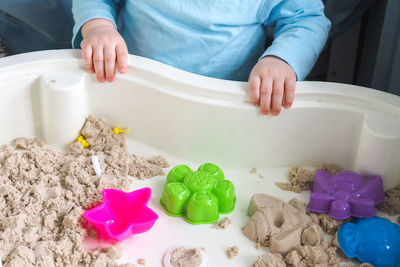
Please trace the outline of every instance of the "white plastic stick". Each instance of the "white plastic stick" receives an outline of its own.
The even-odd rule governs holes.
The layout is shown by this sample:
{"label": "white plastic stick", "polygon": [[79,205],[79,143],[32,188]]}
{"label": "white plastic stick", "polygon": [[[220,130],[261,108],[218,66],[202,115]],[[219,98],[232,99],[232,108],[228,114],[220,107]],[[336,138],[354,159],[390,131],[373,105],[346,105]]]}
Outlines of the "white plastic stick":
{"label": "white plastic stick", "polygon": [[97,176],[101,176],[102,175],[102,171],[101,169],[99,160],[97,156],[95,155],[93,155],[92,158],[92,164]]}

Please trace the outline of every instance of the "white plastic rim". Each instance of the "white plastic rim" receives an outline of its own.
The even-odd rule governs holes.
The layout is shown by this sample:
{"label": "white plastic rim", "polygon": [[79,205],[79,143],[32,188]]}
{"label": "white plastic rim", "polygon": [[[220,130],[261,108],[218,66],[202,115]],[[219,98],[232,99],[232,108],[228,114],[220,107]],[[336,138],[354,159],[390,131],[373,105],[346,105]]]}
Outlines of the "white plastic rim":
{"label": "white plastic rim", "polygon": [[[171,256],[174,250],[175,250],[181,247],[175,247],[170,249],[164,254],[163,261],[164,267],[174,267],[171,263]],[[197,267],[207,267],[208,265],[208,259],[207,255],[203,249],[200,249],[200,252],[203,260],[199,266]],[[196,249],[193,247],[189,247],[191,248],[183,247],[186,249]]]}
{"label": "white plastic rim", "polygon": [[362,175],[383,175],[385,189],[398,185],[400,180],[400,97],[379,91],[357,86],[333,83],[315,82],[297,82],[295,101],[292,108],[285,110],[277,117],[260,115],[257,107],[250,104],[247,95],[247,83],[214,79],[186,72],[149,59],[130,55],[127,73],[118,76],[113,83],[98,83],[94,75],[86,73],[80,56],[81,50],[57,50],[23,54],[0,59],[0,115],[0,124],[8,128],[0,134],[0,144],[6,144],[18,136],[36,136],[54,146],[65,147],[76,138],[88,114],[103,118],[116,126],[123,127],[130,126],[133,130],[127,136],[177,156],[200,162],[213,162],[226,166],[244,167],[261,166],[269,168],[297,165],[317,165],[322,162],[334,162],[346,169],[358,172]]}

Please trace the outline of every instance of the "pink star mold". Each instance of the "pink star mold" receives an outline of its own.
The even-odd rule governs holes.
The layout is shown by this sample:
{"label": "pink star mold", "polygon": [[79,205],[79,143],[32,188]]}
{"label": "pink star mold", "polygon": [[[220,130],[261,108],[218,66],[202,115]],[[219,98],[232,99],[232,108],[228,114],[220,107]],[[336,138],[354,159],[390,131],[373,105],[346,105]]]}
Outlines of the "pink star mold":
{"label": "pink star mold", "polygon": [[151,196],[151,188],[143,188],[138,190],[127,193],[116,189],[105,189],[102,191],[103,201],[101,204],[91,209],[86,211],[83,215],[87,221],[98,233],[98,237],[109,242],[118,242],[127,238],[131,235],[142,233],[148,231],[154,224],[158,217],[156,213],[147,206]]}
{"label": "pink star mold", "polygon": [[376,215],[375,206],[384,200],[384,195],[382,178],[379,176],[369,176],[364,178],[354,172],[348,171],[342,172],[336,175],[332,175],[331,173],[321,170],[316,172],[313,187],[311,192],[310,201],[307,207],[311,211],[319,213],[327,213],[333,218],[343,220],[352,216],[356,217],[365,218],[373,217]]}

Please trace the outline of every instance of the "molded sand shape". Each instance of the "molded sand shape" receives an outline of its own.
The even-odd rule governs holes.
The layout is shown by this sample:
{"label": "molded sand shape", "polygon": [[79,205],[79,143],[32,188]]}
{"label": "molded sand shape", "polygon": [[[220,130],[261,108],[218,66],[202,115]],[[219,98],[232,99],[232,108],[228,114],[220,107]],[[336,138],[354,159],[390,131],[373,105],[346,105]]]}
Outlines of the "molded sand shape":
{"label": "molded sand shape", "polygon": [[164,267],[208,267],[208,258],[204,248],[195,248],[175,247],[177,248],[172,248],[167,251],[163,257],[163,261]]}

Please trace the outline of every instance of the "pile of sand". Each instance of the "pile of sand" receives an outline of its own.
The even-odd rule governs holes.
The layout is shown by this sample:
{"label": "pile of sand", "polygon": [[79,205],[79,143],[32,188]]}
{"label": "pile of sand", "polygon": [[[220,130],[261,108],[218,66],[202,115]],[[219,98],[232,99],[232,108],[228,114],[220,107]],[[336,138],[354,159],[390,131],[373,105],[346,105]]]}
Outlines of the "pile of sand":
{"label": "pile of sand", "polygon": [[[261,245],[269,248],[270,252],[259,257],[253,266],[258,267],[297,266],[338,266],[339,263],[349,261],[340,250],[337,240],[336,235],[340,225],[346,221],[337,220],[333,219],[326,214],[307,213],[306,208],[304,203],[295,198],[287,202],[266,194],[257,194],[252,197],[249,207],[248,213],[251,217],[247,225],[243,227],[242,231],[249,239]],[[323,235],[331,236],[327,238]]]}
{"label": "pile of sand", "polygon": [[[395,188],[387,190],[385,193],[385,198],[383,202],[378,205],[377,204],[377,209],[388,214],[392,216],[400,214],[400,185]],[[399,218],[399,222],[400,224],[400,220]]]}
{"label": "pile of sand", "polygon": [[[81,132],[91,146],[84,149],[80,143],[76,142],[70,145],[66,154],[36,139],[21,138],[16,140],[14,145],[5,145],[0,150],[0,249],[4,266],[81,266],[119,266],[115,261],[123,255],[120,247],[113,247],[103,250],[85,251],[83,244],[86,232],[81,226],[81,218],[83,211],[96,205],[102,201],[101,190],[107,188],[113,188],[128,191],[130,182],[128,174],[142,178],[146,178],[162,174],[162,168],[169,165],[162,157],[158,156],[148,160],[130,155],[125,147],[125,135],[115,135],[105,121],[89,116]],[[92,155],[98,156],[103,174],[97,177],[90,161]],[[125,264],[124,266],[133,266],[133,264]]]}
{"label": "pile of sand", "polygon": [[213,229],[220,229],[224,230],[228,228],[228,227],[232,222],[231,218],[225,217],[224,218],[214,223],[212,226]]}
{"label": "pile of sand", "polygon": [[328,242],[324,238],[323,232],[330,233],[335,233],[342,222],[335,220],[324,214],[307,214],[305,204],[295,198],[287,203],[277,198],[264,194],[257,194],[252,197],[249,207],[248,213],[251,217],[249,223],[242,229],[244,234],[251,240],[263,246],[269,247],[270,252],[258,258],[254,265],[258,267],[281,266],[323,266],[334,265],[344,260],[337,252],[338,248],[336,240]]}
{"label": "pile of sand", "polygon": [[226,252],[227,256],[229,259],[233,259],[237,257],[239,254],[239,248],[235,245],[230,247],[229,247],[227,251]]}
{"label": "pile of sand", "polygon": [[283,182],[276,182],[275,185],[279,187],[281,190],[290,191],[294,192],[299,193],[303,191],[311,190],[313,185],[315,174],[318,170],[324,170],[329,172],[335,175],[336,174],[341,172],[342,168],[335,164],[325,164],[318,167],[317,169],[313,170],[306,169],[298,166],[293,167],[289,172],[289,182],[281,183]]}

